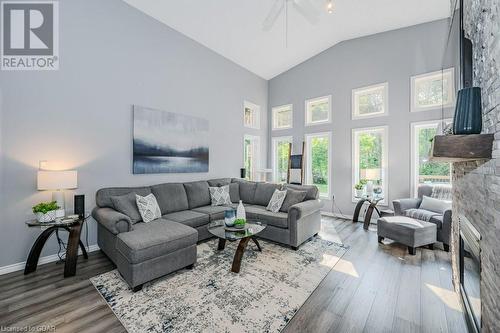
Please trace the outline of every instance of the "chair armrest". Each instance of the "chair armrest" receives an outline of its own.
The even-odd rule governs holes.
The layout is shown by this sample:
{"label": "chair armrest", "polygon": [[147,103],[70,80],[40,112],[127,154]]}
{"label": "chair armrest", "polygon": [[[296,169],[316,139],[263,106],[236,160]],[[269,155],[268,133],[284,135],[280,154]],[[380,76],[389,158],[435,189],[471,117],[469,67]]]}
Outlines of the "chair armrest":
{"label": "chair armrest", "polygon": [[320,210],[323,206],[323,202],[321,200],[317,199],[315,200],[309,200],[293,205],[289,208],[288,215],[289,222],[291,220],[297,220],[305,216],[307,216],[315,212]]}
{"label": "chair armrest", "polygon": [[442,242],[446,245],[450,245],[451,232],[452,224],[452,209],[448,209],[444,211],[443,215],[442,228],[442,233],[441,231],[442,237]]}
{"label": "chair armrest", "polygon": [[108,230],[114,234],[118,234],[122,232],[127,232],[131,230],[132,226],[131,220],[128,216],[117,211],[111,208],[103,208],[97,207],[92,210],[92,215],[94,219]]}
{"label": "chair armrest", "polygon": [[393,200],[393,205],[395,213],[395,215],[403,215],[405,210],[414,208],[418,208],[420,206],[421,200],[420,198],[405,198],[407,199],[403,199]]}

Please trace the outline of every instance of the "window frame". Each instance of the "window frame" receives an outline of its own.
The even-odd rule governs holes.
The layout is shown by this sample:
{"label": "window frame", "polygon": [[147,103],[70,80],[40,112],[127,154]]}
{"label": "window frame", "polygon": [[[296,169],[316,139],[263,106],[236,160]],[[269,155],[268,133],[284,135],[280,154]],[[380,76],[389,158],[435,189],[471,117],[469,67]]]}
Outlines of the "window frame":
{"label": "window frame", "polygon": [[382,131],[382,167],[381,165],[382,173],[382,188],[384,199],[379,204],[383,206],[388,206],[389,198],[389,174],[388,165],[389,143],[389,126],[384,125],[382,126],[378,126],[358,128],[353,128],[352,131],[351,145],[352,155],[352,182],[351,186],[352,198],[352,202],[355,203],[359,200],[355,198],[355,192],[354,185],[359,182],[358,176],[360,172],[359,167],[359,145],[357,139],[358,133],[375,132]]}
{"label": "window frame", "polygon": [[[305,108],[305,126],[313,126],[331,123],[332,121],[332,94],[313,98],[305,100],[304,106]],[[323,100],[325,99],[329,100],[328,101],[328,117],[326,120],[310,122],[307,120],[309,119],[308,114],[308,104]]]}
{"label": "window frame", "polygon": [[260,168],[261,162],[261,137],[257,135],[255,135],[245,134],[243,138],[243,167],[246,168],[245,157],[246,154],[245,149],[245,142],[247,139],[256,141],[256,151],[254,151],[254,155],[257,159],[256,163],[254,163],[254,170],[247,170],[247,174],[248,180],[253,181],[254,181],[258,178],[257,174]]}
{"label": "window frame", "polygon": [[[261,117],[260,112],[261,114],[261,109],[260,105],[245,100],[243,104],[243,126],[246,128],[256,129],[260,129],[261,127]],[[247,108],[253,110],[254,112],[254,120],[252,124],[250,125],[245,123],[245,111]]]}
{"label": "window frame", "polygon": [[[435,123],[437,127],[441,124],[443,126],[454,121],[450,118],[446,119],[442,119],[432,120],[413,122],[410,123],[410,143],[411,159],[410,163],[411,173],[411,182],[410,186],[412,197],[418,197],[418,186],[419,166],[417,165],[418,155],[417,157],[418,152],[417,148],[418,144],[418,138],[416,137],[417,129],[428,128]],[[452,163],[450,163],[450,183],[451,185],[452,169]],[[441,132],[436,134],[442,134]]]}
{"label": "window frame", "polygon": [[[293,128],[293,104],[287,104],[278,106],[272,108],[272,129],[273,131],[289,129]],[[291,117],[290,121],[290,125],[286,126],[278,127],[277,124],[277,120],[276,115],[279,111],[290,108]]]}
{"label": "window frame", "polygon": [[332,146],[333,148],[332,139],[332,131],[326,131],[324,132],[319,132],[309,133],[305,134],[304,138],[305,144],[305,178],[305,183],[308,184],[314,185],[312,179],[312,164],[310,139],[316,137],[320,137],[327,136],[329,141],[328,150],[328,192],[325,194],[319,193],[320,198],[325,199],[331,199],[332,189]]}
{"label": "window frame", "polygon": [[[352,116],[352,120],[363,119],[385,116],[389,115],[389,85],[387,81],[382,83],[375,84],[368,86],[360,87],[352,90],[351,106]],[[383,107],[383,111],[374,113],[366,114],[363,115],[359,114],[359,106],[358,97],[364,93],[367,93],[374,90],[378,90],[379,88],[383,88],[383,100],[384,98]]]}
{"label": "window frame", "polygon": [[276,152],[278,145],[279,142],[286,142],[294,144],[293,143],[293,136],[281,136],[277,137],[272,137],[272,164],[273,176],[273,180],[276,184],[281,182],[278,182],[278,176]]}
{"label": "window frame", "polygon": [[[420,112],[440,109],[454,107],[456,98],[455,91],[455,73],[454,67],[450,68],[416,75],[410,77],[410,112]],[[428,78],[429,79],[434,77],[440,75],[442,79],[446,75],[450,75],[450,85],[448,88],[448,93],[451,99],[446,103],[442,103],[438,105],[424,106],[426,107],[418,106],[416,104],[416,96],[415,92],[416,86],[416,81],[422,79]]]}

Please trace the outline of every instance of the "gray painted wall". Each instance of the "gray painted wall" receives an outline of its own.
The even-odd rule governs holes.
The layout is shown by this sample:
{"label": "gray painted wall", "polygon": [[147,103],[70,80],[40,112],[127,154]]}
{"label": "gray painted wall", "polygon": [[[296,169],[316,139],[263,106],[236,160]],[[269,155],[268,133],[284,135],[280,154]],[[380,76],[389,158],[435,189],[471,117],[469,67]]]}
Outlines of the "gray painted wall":
{"label": "gray painted wall", "polygon": [[[389,137],[388,176],[389,180],[388,195],[390,200],[410,196],[410,123],[424,120],[441,119],[441,110],[410,113],[410,77],[417,74],[440,70],[448,31],[448,19],[428,23],[342,42],[269,81],[269,111],[272,107],[287,104],[294,104],[293,129],[274,131],[269,130],[271,136],[294,136],[294,153],[299,153],[306,133],[332,131],[332,189],[336,203],[344,214],[352,214],[355,206],[351,201],[352,185],[352,169],[351,132],[353,128],[360,128],[385,125],[389,125]],[[389,116],[358,120],[351,120],[351,89],[370,85],[382,82],[389,82]],[[307,99],[332,94],[332,108],[333,120],[331,124],[304,127],[304,103]],[[331,211],[332,200],[325,200],[325,211]],[[446,116],[452,116],[452,110],[445,110]],[[269,146],[268,161],[271,161],[271,146]]]}
{"label": "gray painted wall", "polygon": [[[50,192],[36,192],[36,174],[39,160],[58,161],[61,167],[78,170],[79,189],[66,192],[67,207],[72,210],[73,193],[86,194],[86,208],[91,209],[94,205],[94,196],[97,189],[108,186],[143,185],[163,182],[192,180],[223,176],[238,176],[243,162],[242,142],[244,133],[262,135],[262,154],[266,157],[267,137],[267,105],[268,83],[264,80],[131,7],[119,0],[66,0],[60,2],[60,70],[52,72],[0,72],[0,89],[3,93],[3,120],[0,125],[3,139],[1,148],[4,180],[0,193],[4,197],[0,226],[0,267],[25,260],[30,247],[40,230],[26,228],[24,221],[31,217],[31,205],[43,200],[50,200]],[[132,175],[132,104],[210,118],[210,170],[208,174]],[[263,111],[261,130],[243,129],[243,103],[245,99],[261,105]],[[56,254],[56,242],[52,239],[42,255]],[[90,244],[96,244],[95,221],[90,222]]]}

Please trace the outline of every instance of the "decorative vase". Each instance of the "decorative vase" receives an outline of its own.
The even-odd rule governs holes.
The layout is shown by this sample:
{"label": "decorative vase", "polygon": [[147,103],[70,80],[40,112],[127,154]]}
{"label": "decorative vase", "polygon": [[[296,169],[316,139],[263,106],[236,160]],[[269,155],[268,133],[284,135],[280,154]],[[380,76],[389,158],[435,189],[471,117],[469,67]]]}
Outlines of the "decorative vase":
{"label": "decorative vase", "polygon": [[478,87],[472,87],[459,90],[457,100],[453,125],[453,132],[455,135],[466,134],[480,134],[482,130],[482,118],[481,95],[481,89]]}
{"label": "decorative vase", "polygon": [[361,190],[356,189],[355,192],[356,197],[361,197],[363,196],[363,192],[362,188]]}
{"label": "decorative vase", "polygon": [[234,226],[235,218],[235,210],[231,209],[230,210],[226,210],[224,213],[224,222],[227,227],[232,227]]}
{"label": "decorative vase", "polygon": [[37,221],[41,223],[45,223],[54,221],[56,218],[56,210],[51,210],[53,211],[48,211],[47,213],[43,213],[39,212],[35,214],[36,216]]}
{"label": "decorative vase", "polygon": [[246,214],[245,209],[241,200],[240,199],[237,209],[236,218],[246,220]]}

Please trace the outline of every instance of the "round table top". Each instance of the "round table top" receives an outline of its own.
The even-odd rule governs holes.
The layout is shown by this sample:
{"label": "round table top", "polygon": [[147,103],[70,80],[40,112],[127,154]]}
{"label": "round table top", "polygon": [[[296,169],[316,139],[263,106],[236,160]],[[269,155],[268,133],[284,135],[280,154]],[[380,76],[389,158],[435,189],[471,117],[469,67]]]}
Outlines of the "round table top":
{"label": "round table top", "polygon": [[222,239],[233,241],[249,237],[252,237],[256,235],[266,228],[266,225],[259,221],[255,221],[251,220],[246,222],[245,227],[240,230],[233,228],[226,227],[223,220],[217,220],[209,224],[208,231],[215,236]]}

